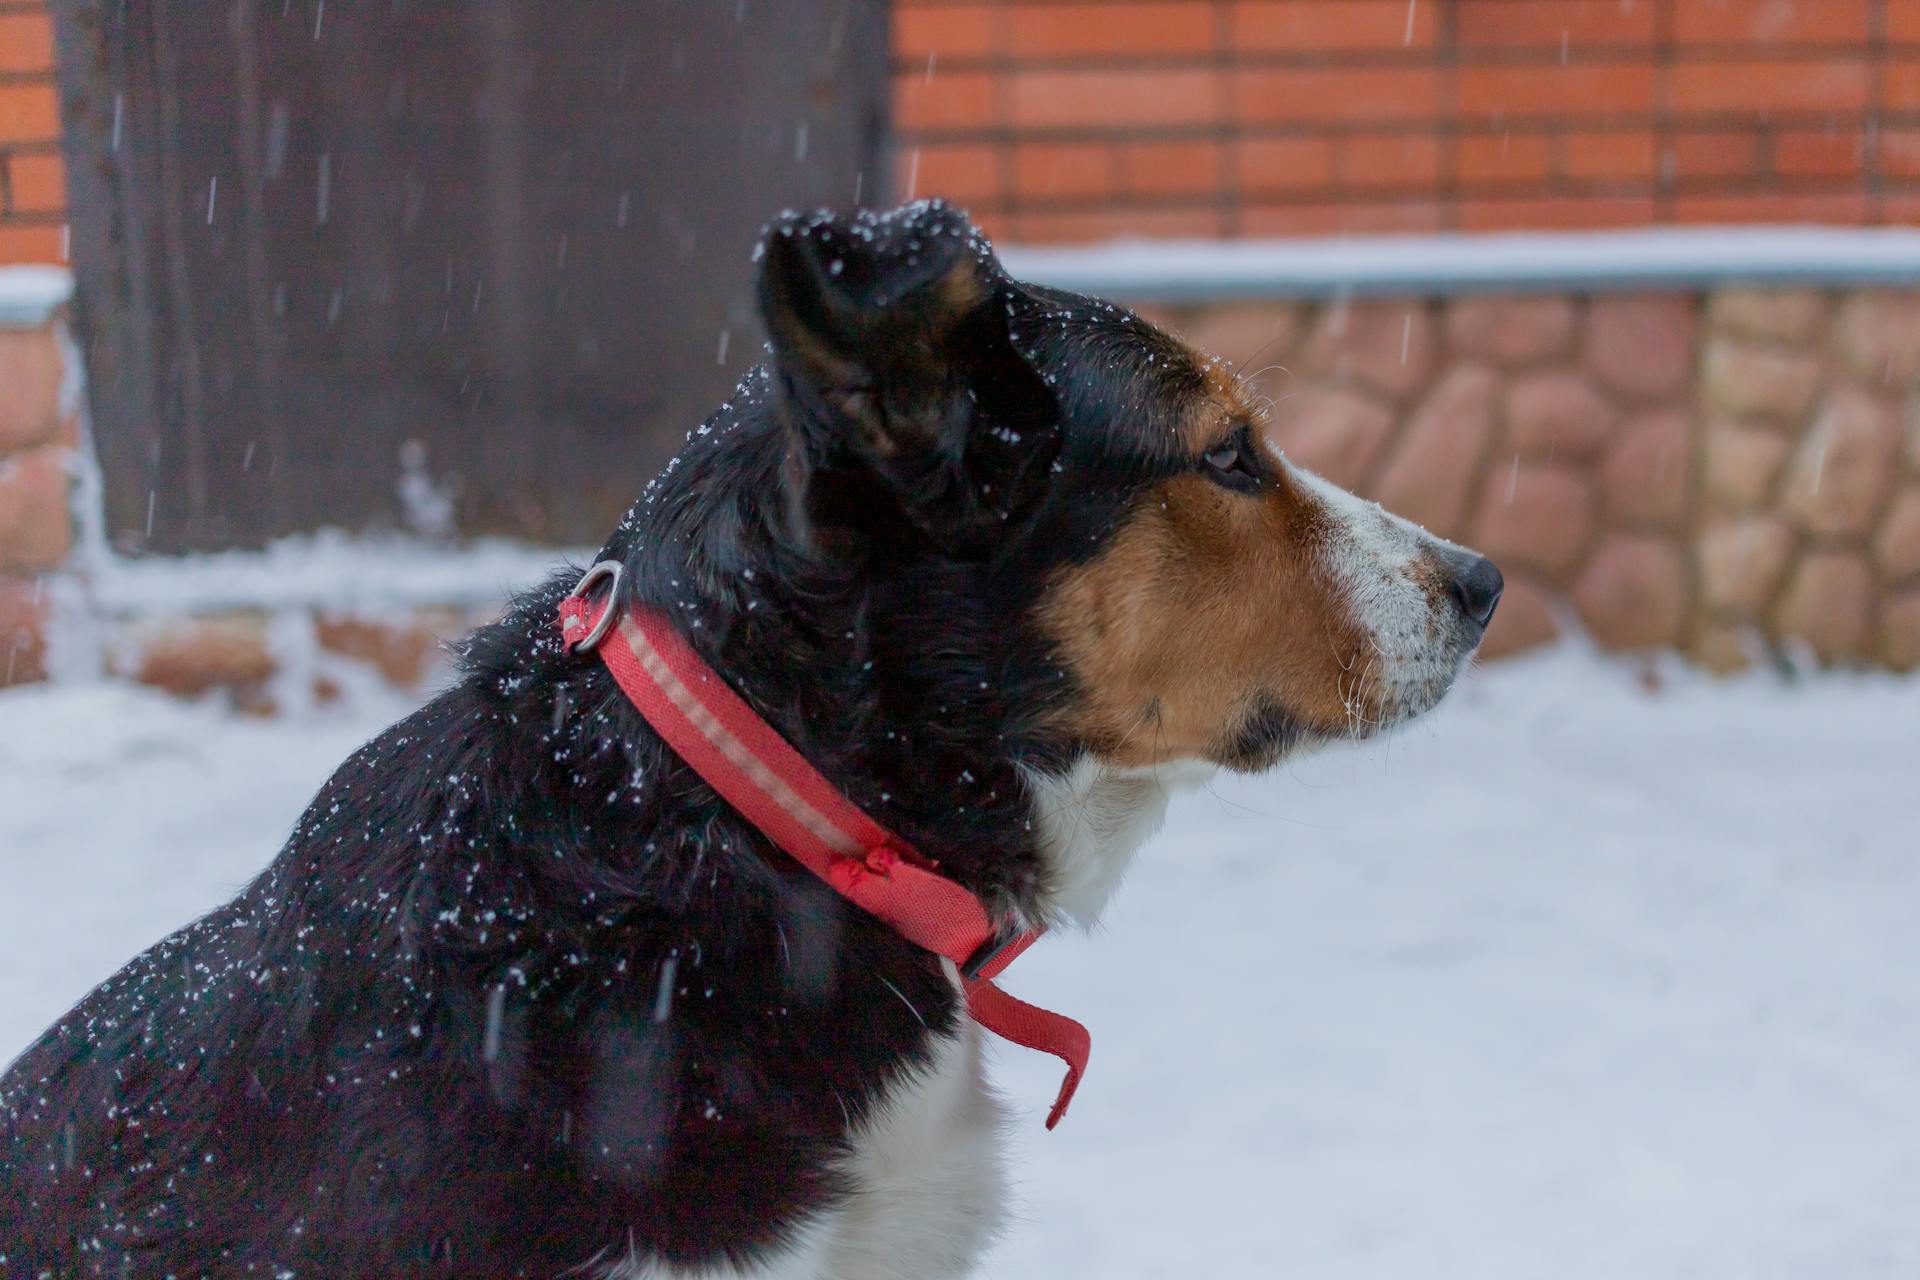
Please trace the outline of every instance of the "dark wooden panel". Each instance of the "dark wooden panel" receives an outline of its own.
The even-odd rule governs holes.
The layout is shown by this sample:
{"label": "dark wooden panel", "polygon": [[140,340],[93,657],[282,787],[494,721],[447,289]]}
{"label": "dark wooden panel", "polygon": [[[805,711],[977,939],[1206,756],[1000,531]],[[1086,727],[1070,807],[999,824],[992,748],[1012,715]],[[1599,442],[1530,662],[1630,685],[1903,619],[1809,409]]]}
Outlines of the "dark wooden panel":
{"label": "dark wooden panel", "polygon": [[61,0],[59,41],[72,164],[73,250],[112,537],[129,550],[177,551],[257,544],[278,534],[326,526],[404,526],[406,486],[451,494],[459,531],[595,542],[690,427],[717,403],[760,349],[750,305],[750,252],[757,227],[778,208],[882,197],[887,92],[885,0],[195,0]]}

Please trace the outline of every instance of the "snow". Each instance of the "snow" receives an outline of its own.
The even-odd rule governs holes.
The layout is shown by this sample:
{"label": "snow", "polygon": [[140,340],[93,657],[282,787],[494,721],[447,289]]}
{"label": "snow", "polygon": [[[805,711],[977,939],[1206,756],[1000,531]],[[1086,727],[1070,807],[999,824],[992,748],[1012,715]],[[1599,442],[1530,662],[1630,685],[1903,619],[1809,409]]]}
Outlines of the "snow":
{"label": "snow", "polygon": [[44,323],[54,310],[68,301],[72,290],[71,273],[61,267],[29,265],[0,265],[0,327],[17,327],[34,328]]}
{"label": "snow", "polygon": [[[1920,1265],[1920,868],[1912,809],[1920,760],[1920,680],[1878,675],[1753,676],[1721,683],[1664,663],[1646,674],[1569,647],[1476,673],[1440,713],[1381,743],[1330,752],[1261,779],[1225,779],[1179,802],[1095,938],[1050,938],[1013,967],[1007,988],[1089,1024],[1095,1053],[1071,1115],[1050,1135],[1040,1128],[1058,1064],[1009,1047],[994,1049],[994,1075],[1012,1103],[1017,1220],[985,1274],[1005,1278],[1241,1276],[1472,1278],[1911,1277]],[[311,791],[350,748],[404,708],[364,690],[346,708],[262,723],[115,684],[12,690],[0,707],[0,1056],[8,1055],[137,950],[223,898],[267,861]]]}
{"label": "snow", "polygon": [[185,557],[103,557],[90,570],[91,599],[100,609],[140,614],[320,606],[375,612],[384,609],[409,611],[422,600],[448,606],[495,606],[509,594],[536,584],[564,560],[589,564],[593,548],[561,550],[490,537],[445,544],[415,537],[361,535],[337,529],[279,539],[261,550],[236,550]]}
{"label": "snow", "polygon": [[1087,247],[1000,247],[999,256],[1013,276],[1063,289],[1142,301],[1197,302],[1239,297],[1577,289],[1597,291],[1695,287],[1720,283],[1771,284],[1811,282],[1826,286],[1867,283],[1910,286],[1920,282],[1920,229],[1799,226],[1688,226],[1577,232],[1343,236],[1288,239],[1122,241]]}

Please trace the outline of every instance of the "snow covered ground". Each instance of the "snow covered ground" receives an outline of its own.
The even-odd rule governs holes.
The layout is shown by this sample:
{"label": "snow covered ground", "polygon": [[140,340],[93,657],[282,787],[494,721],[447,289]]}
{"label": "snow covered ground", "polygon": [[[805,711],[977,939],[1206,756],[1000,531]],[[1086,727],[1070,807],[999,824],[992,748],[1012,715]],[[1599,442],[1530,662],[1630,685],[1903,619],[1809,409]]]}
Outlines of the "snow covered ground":
{"label": "snow covered ground", "polygon": [[[1920,680],[1840,675],[1717,683],[1673,669],[1650,691],[1633,671],[1567,648],[1477,674],[1440,714],[1382,743],[1323,755],[1261,780],[1227,779],[1179,804],[1096,938],[1050,940],[1015,966],[1009,988],[1087,1021],[1096,1039],[1090,1073],[1068,1120],[1050,1135],[1039,1122],[1057,1079],[1051,1059],[997,1049],[994,1073],[1014,1104],[1018,1220],[988,1271],[998,1277],[1420,1277],[1444,1280],[1913,1277],[1920,1265]],[[0,699],[0,1057],[7,1056],[129,955],[227,894],[270,856],[305,798],[350,747],[402,708],[365,694],[351,708],[274,724],[234,719],[122,686],[13,690]]]}

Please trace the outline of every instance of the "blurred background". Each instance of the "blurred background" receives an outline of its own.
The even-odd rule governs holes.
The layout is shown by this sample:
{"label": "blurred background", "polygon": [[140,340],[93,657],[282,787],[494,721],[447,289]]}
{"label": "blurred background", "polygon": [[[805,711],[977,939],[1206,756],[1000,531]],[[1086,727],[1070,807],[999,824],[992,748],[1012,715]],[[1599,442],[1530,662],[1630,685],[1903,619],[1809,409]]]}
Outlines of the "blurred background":
{"label": "blurred background", "polygon": [[[259,868],[338,755],[445,678],[440,646],[566,554],[587,554],[662,462],[760,356],[750,254],[759,226],[779,209],[943,196],[972,211],[1017,275],[1119,299],[1243,368],[1274,401],[1271,435],[1297,461],[1497,558],[1511,584],[1485,649],[1491,664],[1431,726],[1176,810],[1177,873],[1148,871],[1101,944],[1034,954],[1033,994],[1107,1024],[1074,1124],[1021,1159],[1033,1178],[1003,1273],[1397,1275],[1706,1275],[1909,1276],[1919,1272],[1920,1010],[1908,990],[1920,877],[1906,803],[1919,761],[1920,557],[1920,0],[0,0],[0,688],[0,938],[0,1054],[10,1053],[96,980]],[[1222,901],[1261,906],[1217,947],[1205,997],[1147,960],[1171,937],[1218,936]],[[1256,1245],[1280,1202],[1284,1244]]]}
{"label": "blurred background", "polygon": [[[1723,671],[1782,641],[1903,670],[1920,662],[1920,506],[1908,398],[1920,366],[1920,250],[1906,224],[1920,208],[1920,3],[1915,0],[817,0],[526,5],[499,0],[283,0],[251,4],[0,0],[0,379],[0,628],[10,682],[57,667],[46,572],[112,651],[74,657],[139,673],[155,595],[235,594],[187,564],[167,576],[153,558],[240,548],[310,551],[316,530],[401,534],[442,549],[488,535],[545,546],[589,546],[759,352],[748,249],[777,209],[942,195],[969,208],[1024,273],[1125,300],[1254,373],[1284,405],[1273,431],[1297,459],[1499,557],[1514,583],[1489,650],[1506,653],[1551,639],[1568,610],[1607,647],[1678,646]],[[328,631],[328,644],[418,644],[494,594],[446,563],[439,588],[399,581],[389,593],[426,612],[410,643]],[[271,661],[221,609],[174,609],[216,624],[238,668],[192,680],[242,688]]]}

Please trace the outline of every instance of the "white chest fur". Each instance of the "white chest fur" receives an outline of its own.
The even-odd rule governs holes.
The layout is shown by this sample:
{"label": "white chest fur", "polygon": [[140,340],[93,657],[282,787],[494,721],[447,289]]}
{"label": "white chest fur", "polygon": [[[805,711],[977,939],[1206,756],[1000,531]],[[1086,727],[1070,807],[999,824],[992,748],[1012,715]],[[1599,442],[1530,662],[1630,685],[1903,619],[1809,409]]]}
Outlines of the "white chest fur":
{"label": "white chest fur", "polygon": [[1090,927],[1107,905],[1141,847],[1161,828],[1172,793],[1204,784],[1216,771],[1216,766],[1200,761],[1181,761],[1145,769],[1120,769],[1083,756],[1063,777],[1028,772],[1026,776],[1040,833],[1040,849],[1051,876],[1051,906],[1081,927]]}
{"label": "white chest fur", "polygon": [[[953,1280],[967,1276],[1001,1225],[1005,1209],[1004,1175],[998,1140],[1003,1110],[984,1079],[978,1026],[966,1020],[957,1035],[935,1041],[931,1062],[921,1071],[895,1083],[871,1120],[852,1135],[848,1171],[855,1189],[849,1200],[806,1230],[791,1251],[744,1271],[726,1268],[686,1272],[609,1270],[609,1276],[659,1275],[664,1280]],[[1062,778],[1032,773],[1027,777],[1051,890],[1046,907],[1084,926],[1092,924],[1115,892],[1138,850],[1161,827],[1172,790],[1202,784],[1215,767],[1188,761],[1147,770],[1120,770],[1082,759]]]}
{"label": "white chest fur", "polygon": [[998,1230],[1004,1214],[1004,1176],[998,1136],[1004,1120],[1001,1105],[986,1083],[980,1051],[980,1029],[964,1019],[957,1035],[935,1041],[932,1059],[923,1071],[895,1085],[872,1121],[855,1134],[849,1171],[858,1190],[833,1222],[824,1276],[857,1280],[915,1277],[942,1280],[966,1276]]}

